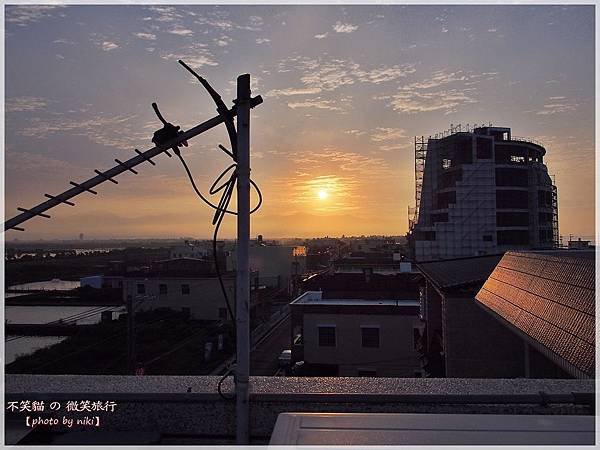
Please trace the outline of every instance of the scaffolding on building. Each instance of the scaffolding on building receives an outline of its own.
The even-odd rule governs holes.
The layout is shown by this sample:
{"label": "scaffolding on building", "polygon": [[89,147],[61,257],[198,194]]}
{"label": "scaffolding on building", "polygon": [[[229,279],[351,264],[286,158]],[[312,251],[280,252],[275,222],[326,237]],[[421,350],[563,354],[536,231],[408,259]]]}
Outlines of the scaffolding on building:
{"label": "scaffolding on building", "polygon": [[409,231],[413,229],[418,220],[421,196],[426,155],[428,142],[424,136],[414,138],[415,152],[415,207],[408,210],[409,214]]}
{"label": "scaffolding on building", "polygon": [[552,228],[554,248],[558,248],[560,245],[559,229],[558,218],[558,206],[557,191],[557,187],[553,181],[552,188]]}

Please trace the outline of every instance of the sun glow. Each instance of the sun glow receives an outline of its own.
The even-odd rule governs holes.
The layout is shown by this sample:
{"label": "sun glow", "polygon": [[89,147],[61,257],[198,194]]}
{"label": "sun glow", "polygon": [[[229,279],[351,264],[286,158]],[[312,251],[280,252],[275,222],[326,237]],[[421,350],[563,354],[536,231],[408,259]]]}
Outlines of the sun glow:
{"label": "sun glow", "polygon": [[321,200],[325,200],[328,196],[328,194],[327,190],[323,189],[320,189],[317,194],[319,199]]}

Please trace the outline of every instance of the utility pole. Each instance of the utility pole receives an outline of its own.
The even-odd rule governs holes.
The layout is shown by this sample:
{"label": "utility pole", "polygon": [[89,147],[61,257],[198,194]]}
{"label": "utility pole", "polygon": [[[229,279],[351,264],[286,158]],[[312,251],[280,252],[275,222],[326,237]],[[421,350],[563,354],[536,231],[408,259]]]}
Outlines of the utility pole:
{"label": "utility pole", "polygon": [[250,344],[249,321],[249,295],[250,291],[249,262],[250,214],[250,74],[244,74],[237,77],[237,154],[237,248],[236,295],[236,346],[237,350],[236,377],[236,441],[238,445],[249,445],[249,350]]}

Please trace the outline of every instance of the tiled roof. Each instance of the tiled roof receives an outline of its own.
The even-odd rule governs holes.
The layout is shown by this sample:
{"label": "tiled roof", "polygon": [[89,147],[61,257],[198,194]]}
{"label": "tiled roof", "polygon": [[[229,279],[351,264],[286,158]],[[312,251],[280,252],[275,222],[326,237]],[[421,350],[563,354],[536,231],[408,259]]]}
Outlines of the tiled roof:
{"label": "tiled roof", "polygon": [[595,360],[595,315],[595,274],[594,259],[584,252],[563,251],[565,252],[507,252],[476,296],[477,301],[497,317],[506,322],[536,348],[570,373],[578,377],[593,376]]}
{"label": "tiled roof", "polygon": [[484,256],[461,258],[421,263],[416,265],[430,282],[431,281],[438,289],[443,289],[465,285],[478,282],[484,282],[492,272],[502,257],[502,255],[488,255]]}

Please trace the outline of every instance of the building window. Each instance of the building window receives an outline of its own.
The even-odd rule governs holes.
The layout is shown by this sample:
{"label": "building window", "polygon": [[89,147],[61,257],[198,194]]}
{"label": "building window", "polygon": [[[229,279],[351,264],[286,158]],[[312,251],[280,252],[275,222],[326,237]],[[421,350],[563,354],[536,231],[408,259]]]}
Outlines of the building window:
{"label": "building window", "polygon": [[228,315],[228,313],[227,308],[219,308],[219,318],[222,319],[227,319]]}
{"label": "building window", "polygon": [[493,240],[492,235],[483,235],[483,241],[490,242]]}
{"label": "building window", "polygon": [[190,293],[190,285],[188,284],[182,284],[181,287],[181,291],[182,295],[189,295]]}
{"label": "building window", "polygon": [[145,284],[141,283],[137,284],[137,294],[144,294],[146,293],[146,289]]}
{"label": "building window", "polygon": [[358,376],[361,377],[375,377],[378,375],[377,374],[376,370],[368,369],[358,369]]}
{"label": "building window", "polygon": [[318,326],[318,345],[321,347],[336,347],[336,330],[335,326]]}
{"label": "building window", "polygon": [[373,348],[379,348],[380,342],[379,343],[380,338],[379,327],[361,327],[362,341],[362,347]]}
{"label": "building window", "polygon": [[159,294],[162,295],[166,295],[168,291],[167,290],[167,285],[165,284],[159,284]]}

